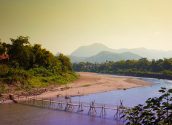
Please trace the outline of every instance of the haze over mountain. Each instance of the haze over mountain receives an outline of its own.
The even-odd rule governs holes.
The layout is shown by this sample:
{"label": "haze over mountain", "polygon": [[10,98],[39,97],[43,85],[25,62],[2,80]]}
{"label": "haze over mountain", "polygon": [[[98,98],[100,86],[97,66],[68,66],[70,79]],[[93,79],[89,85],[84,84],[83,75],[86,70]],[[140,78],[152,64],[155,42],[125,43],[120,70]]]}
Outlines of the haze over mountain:
{"label": "haze over mountain", "polygon": [[102,63],[108,61],[116,61],[114,62],[118,61],[125,60],[140,59],[141,57],[135,54],[128,52],[120,53],[116,53],[107,51],[103,51],[101,52],[96,55],[89,57],[81,57],[71,56],[72,63],[73,62],[77,63],[80,62],[85,62],[98,63]]}
{"label": "haze over mountain", "polygon": [[90,57],[86,59],[84,59],[88,62],[93,62],[91,63],[97,62],[95,63],[100,63],[108,61],[116,61],[114,62],[118,61],[125,60],[140,59],[141,57],[135,54],[129,52],[119,53],[115,53],[106,51],[102,51],[104,52],[101,52],[98,54],[94,56]]}
{"label": "haze over mountain", "polygon": [[[103,44],[97,43],[86,46],[82,46],[77,49],[73,52],[72,51],[71,57],[72,61],[77,62],[87,60],[92,61],[96,59],[101,60],[101,61],[106,59],[103,58],[115,60],[120,57],[113,58],[115,57],[113,56],[119,56],[120,54],[127,53],[128,56],[132,57],[136,57],[138,60],[137,56],[138,57],[144,57],[150,59],[171,58],[172,56],[172,51],[167,51],[157,50],[142,48],[126,49],[127,48],[119,49],[112,49],[108,47]],[[130,58],[126,56],[126,59]],[[104,59],[98,59],[99,58],[97,57],[102,58]],[[111,52],[112,53],[107,53],[107,52]],[[106,55],[105,52],[102,51],[106,51]],[[135,56],[133,56],[134,53]],[[117,55],[118,53],[119,55]],[[122,58],[123,56],[120,58]],[[101,55],[102,54],[104,55]]]}
{"label": "haze over mountain", "polygon": [[71,56],[82,57],[88,57],[93,56],[103,51],[107,51],[111,52],[115,51],[113,49],[109,48],[103,44],[97,43],[92,44],[87,46],[82,46],[77,49],[73,52],[72,51]]}

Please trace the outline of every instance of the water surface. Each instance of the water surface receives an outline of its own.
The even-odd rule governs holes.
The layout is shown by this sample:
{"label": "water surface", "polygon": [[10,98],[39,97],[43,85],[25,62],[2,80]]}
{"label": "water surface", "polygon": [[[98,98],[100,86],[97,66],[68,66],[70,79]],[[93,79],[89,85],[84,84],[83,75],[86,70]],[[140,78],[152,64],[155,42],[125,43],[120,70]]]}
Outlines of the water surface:
{"label": "water surface", "polygon": [[[32,107],[18,104],[6,104],[4,105],[0,105],[0,125],[116,125],[114,124],[118,125],[121,123],[119,123],[113,119],[113,112],[109,112],[107,117],[108,118],[104,119],[97,117],[96,118],[88,116],[86,112],[82,114],[72,113],[61,111],[46,109],[36,107]],[[72,100],[77,101],[90,102],[95,100],[98,103],[102,103],[114,105],[118,105],[120,100],[123,100],[123,104],[126,106],[133,106],[139,104],[144,104],[145,100],[151,97],[159,96],[158,90],[162,87],[172,88],[172,81],[168,80],[163,80],[148,78],[141,78],[141,79],[152,82],[152,86],[135,88],[124,90],[120,90],[112,91],[101,93],[87,95],[80,97],[73,97]]]}
{"label": "water surface", "polygon": [[[91,102],[89,101],[94,101],[94,100],[98,103],[103,103],[108,104],[119,105],[120,100],[122,100],[124,105],[129,107],[134,106],[138,104],[144,104],[145,100],[146,100],[150,97],[152,97],[159,96],[160,94],[158,91],[161,87],[172,88],[172,81],[170,80],[162,80],[151,78],[140,78],[140,79],[153,83],[151,86],[141,87],[133,88],[125,90],[116,90],[107,92],[92,94],[87,95],[80,97],[75,97],[72,99],[77,101],[80,98],[81,101]],[[115,75],[114,77],[116,77]]]}

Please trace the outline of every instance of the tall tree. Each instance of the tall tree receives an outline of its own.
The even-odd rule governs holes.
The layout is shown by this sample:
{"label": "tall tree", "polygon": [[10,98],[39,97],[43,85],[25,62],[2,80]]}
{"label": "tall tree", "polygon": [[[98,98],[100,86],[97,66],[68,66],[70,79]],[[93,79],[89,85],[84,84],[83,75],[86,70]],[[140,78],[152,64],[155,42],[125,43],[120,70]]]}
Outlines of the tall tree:
{"label": "tall tree", "polygon": [[28,38],[29,37],[18,36],[20,37],[18,37],[15,39],[13,39],[11,38],[12,45],[10,46],[8,54],[10,55],[10,59],[13,64],[17,66],[17,65],[22,67],[24,68],[28,68],[30,64],[29,65],[31,53],[29,52],[31,52],[30,49],[30,44]]}
{"label": "tall tree", "polygon": [[62,71],[66,72],[67,71],[71,71],[72,70],[72,66],[69,58],[63,55],[64,54],[59,54],[58,59],[61,63],[62,65],[61,64],[62,68]]}

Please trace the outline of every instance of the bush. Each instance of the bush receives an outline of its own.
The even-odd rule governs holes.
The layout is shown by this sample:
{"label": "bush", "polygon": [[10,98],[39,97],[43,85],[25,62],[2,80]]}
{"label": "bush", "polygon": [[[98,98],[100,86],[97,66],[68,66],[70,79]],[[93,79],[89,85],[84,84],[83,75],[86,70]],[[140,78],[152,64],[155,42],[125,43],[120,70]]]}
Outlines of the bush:
{"label": "bush", "polygon": [[2,78],[6,76],[9,70],[9,67],[6,65],[0,65],[0,78]]}
{"label": "bush", "polygon": [[6,86],[4,84],[0,83],[0,96],[3,92],[4,94],[7,90]]}
{"label": "bush", "polygon": [[162,73],[167,76],[172,76],[172,71],[166,70],[165,69]]}
{"label": "bush", "polygon": [[159,97],[150,98],[147,100],[145,105],[139,105],[132,108],[126,110],[124,116],[123,116],[127,121],[126,125],[172,125],[172,93],[172,89],[167,90],[166,88],[162,88],[158,91],[163,94]]}
{"label": "bush", "polygon": [[5,80],[6,80],[6,82],[11,84],[14,83],[18,83],[18,82],[22,84],[28,83],[29,78],[31,78],[31,75],[26,71],[22,69],[10,68],[7,74],[7,76]]}
{"label": "bush", "polygon": [[29,70],[30,73],[35,76],[44,76],[42,77],[52,76],[53,74],[51,71],[43,67],[37,67],[39,68],[34,68]]}

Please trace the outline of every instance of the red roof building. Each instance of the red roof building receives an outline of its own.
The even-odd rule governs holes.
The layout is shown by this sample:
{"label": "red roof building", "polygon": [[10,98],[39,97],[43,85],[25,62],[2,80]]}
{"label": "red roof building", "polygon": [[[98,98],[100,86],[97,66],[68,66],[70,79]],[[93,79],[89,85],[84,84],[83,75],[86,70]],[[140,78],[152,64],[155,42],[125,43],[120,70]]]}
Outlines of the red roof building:
{"label": "red roof building", "polygon": [[0,60],[8,60],[9,59],[9,55],[7,54],[1,54],[0,56]]}

